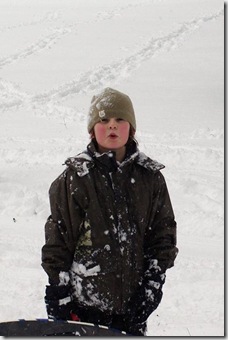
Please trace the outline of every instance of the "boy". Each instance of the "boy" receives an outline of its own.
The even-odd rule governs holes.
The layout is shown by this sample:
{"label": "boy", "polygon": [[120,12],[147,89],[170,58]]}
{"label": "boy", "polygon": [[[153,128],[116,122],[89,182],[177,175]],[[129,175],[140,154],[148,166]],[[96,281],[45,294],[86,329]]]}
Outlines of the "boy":
{"label": "boy", "polygon": [[45,228],[46,242],[42,249],[42,265],[49,278],[45,299],[49,319],[78,320],[103,325],[119,329],[133,335],[146,335],[146,320],[158,306],[162,297],[162,287],[165,281],[166,270],[173,266],[178,250],[176,246],[176,223],[165,180],[160,170],[165,167],[141,153],[134,138],[136,127],[135,114],[131,100],[127,95],[111,88],[106,88],[98,95],[93,97],[88,117],[88,129],[91,139],[86,151],[66,161],[67,168],[51,185],[50,196],[51,215],[48,219]]}

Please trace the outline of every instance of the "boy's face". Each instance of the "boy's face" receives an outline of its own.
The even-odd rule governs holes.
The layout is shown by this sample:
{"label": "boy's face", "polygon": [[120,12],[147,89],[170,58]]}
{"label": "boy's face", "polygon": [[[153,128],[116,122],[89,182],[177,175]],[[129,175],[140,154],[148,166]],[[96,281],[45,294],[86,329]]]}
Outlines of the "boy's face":
{"label": "boy's face", "polygon": [[106,119],[107,118],[103,119],[94,126],[94,134],[97,142],[101,150],[105,152],[111,150],[115,151],[124,147],[126,144],[128,140],[130,131],[130,124],[129,122],[119,118],[114,118]]}

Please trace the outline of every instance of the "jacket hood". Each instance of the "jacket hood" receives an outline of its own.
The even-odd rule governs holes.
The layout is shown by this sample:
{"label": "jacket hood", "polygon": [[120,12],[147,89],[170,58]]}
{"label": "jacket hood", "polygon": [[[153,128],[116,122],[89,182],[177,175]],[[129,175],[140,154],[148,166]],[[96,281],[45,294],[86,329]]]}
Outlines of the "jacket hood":
{"label": "jacket hood", "polygon": [[93,141],[87,146],[87,150],[73,157],[69,157],[66,161],[65,164],[76,171],[79,177],[82,177],[88,174],[92,168],[96,166],[96,162],[102,163],[107,166],[112,162],[112,168],[117,168],[121,171],[126,165],[134,162],[139,165],[150,171],[156,172],[166,167],[155,160],[153,160],[147,156],[142,152],[139,151],[135,142],[127,149],[126,157],[121,163],[117,163],[115,159],[115,152],[109,151],[106,153],[100,154],[96,149],[95,143]]}

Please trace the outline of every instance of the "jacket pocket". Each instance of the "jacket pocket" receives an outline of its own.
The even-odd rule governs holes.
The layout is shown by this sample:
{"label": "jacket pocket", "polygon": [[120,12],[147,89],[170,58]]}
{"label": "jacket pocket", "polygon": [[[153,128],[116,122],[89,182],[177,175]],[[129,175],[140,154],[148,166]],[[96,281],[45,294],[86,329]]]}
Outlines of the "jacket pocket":
{"label": "jacket pocket", "polygon": [[110,252],[105,249],[88,252],[78,259],[76,253],[70,272],[72,288],[73,288],[73,296],[79,306],[84,307],[84,306],[97,308],[102,311],[107,311],[111,312],[116,309],[114,305],[118,300],[117,293],[117,283],[118,277],[115,265],[112,264],[113,260]]}

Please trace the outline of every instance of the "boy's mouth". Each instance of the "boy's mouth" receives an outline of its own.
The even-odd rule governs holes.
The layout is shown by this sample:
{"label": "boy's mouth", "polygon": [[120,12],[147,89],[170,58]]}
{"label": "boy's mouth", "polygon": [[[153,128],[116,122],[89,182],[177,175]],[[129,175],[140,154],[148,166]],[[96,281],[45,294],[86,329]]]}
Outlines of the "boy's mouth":
{"label": "boy's mouth", "polygon": [[108,135],[108,137],[113,138],[113,139],[119,137],[114,133],[112,133]]}

